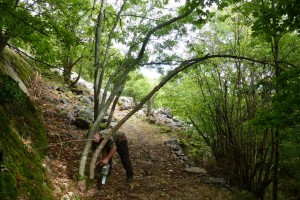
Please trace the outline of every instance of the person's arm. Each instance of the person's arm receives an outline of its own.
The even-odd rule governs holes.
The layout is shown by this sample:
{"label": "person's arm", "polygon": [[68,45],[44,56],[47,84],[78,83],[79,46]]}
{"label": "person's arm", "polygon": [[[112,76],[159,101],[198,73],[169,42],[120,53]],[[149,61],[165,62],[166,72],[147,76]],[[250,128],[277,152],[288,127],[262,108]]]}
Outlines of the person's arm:
{"label": "person's arm", "polygon": [[107,153],[107,152],[106,148],[103,148],[102,151],[102,161],[105,157],[106,159]]}
{"label": "person's arm", "polygon": [[[96,132],[93,137],[93,144],[97,145],[98,146],[100,142],[101,138],[100,134]],[[104,163],[103,164],[103,159],[106,158],[107,154],[107,152],[106,148],[103,148],[101,154],[102,152],[102,160],[98,161],[98,164],[96,165],[103,165]]]}
{"label": "person's arm", "polygon": [[[104,154],[103,158],[104,158],[102,161],[102,162],[104,165],[108,164],[109,160],[110,160],[117,150],[117,147],[115,146],[113,147],[112,147],[106,156]],[[102,154],[103,155],[103,151]]]}

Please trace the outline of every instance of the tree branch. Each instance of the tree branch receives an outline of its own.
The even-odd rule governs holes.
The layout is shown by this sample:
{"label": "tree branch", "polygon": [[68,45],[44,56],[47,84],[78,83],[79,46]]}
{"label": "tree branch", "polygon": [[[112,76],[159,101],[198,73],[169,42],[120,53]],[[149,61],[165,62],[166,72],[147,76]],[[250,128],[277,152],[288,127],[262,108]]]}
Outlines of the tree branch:
{"label": "tree branch", "polygon": [[[159,19],[150,18],[138,15],[130,14],[124,14],[119,16],[124,17],[133,17],[138,18],[145,19],[153,21],[159,21]],[[116,17],[116,14],[109,12],[106,11],[105,13],[107,13],[111,15],[115,15]]]}
{"label": "tree branch", "polygon": [[77,142],[85,142],[89,140],[92,141],[92,139],[85,139],[83,140],[74,140],[62,141],[58,143],[53,143],[44,147],[38,148],[39,149],[43,149],[55,146],[64,144],[68,143]]}
{"label": "tree branch", "polygon": [[21,50],[9,44],[7,44],[8,47],[14,50],[22,57],[22,55],[23,55],[34,61],[35,61],[48,66],[52,68],[56,68],[56,66],[50,64],[42,61],[33,57]]}

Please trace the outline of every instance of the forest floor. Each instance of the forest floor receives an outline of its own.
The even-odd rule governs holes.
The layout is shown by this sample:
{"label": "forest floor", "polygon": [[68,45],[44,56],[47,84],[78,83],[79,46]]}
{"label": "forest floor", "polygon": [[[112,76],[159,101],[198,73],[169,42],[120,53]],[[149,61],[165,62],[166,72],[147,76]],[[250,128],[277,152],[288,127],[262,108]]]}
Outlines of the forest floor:
{"label": "forest floor", "polygon": [[[177,158],[169,147],[164,144],[165,141],[176,137],[176,133],[163,133],[165,129],[161,126],[150,124],[144,119],[134,116],[121,127],[121,130],[125,132],[128,139],[130,155],[133,166],[134,174],[134,180],[130,183],[125,183],[125,172],[121,164],[119,156],[116,153],[113,158],[113,167],[111,176],[108,179],[101,192],[97,191],[94,184],[91,184],[88,190],[84,192],[79,191],[77,185],[77,179],[80,157],[85,144],[87,130],[80,130],[70,123],[65,112],[61,112],[59,99],[65,96],[67,93],[55,91],[53,86],[42,81],[38,81],[40,85],[35,84],[32,88],[32,98],[39,106],[43,114],[43,118],[48,136],[49,141],[48,154],[51,172],[49,174],[56,199],[93,200],[91,199],[105,200],[125,200],[129,199],[134,200],[170,199],[179,200],[228,200],[235,199],[233,193],[222,187],[204,183],[198,175],[188,173],[184,171],[184,164]],[[128,112],[117,109],[115,116],[119,120]],[[71,98],[70,108],[78,103],[76,98]],[[87,172],[90,166],[87,165]]]}

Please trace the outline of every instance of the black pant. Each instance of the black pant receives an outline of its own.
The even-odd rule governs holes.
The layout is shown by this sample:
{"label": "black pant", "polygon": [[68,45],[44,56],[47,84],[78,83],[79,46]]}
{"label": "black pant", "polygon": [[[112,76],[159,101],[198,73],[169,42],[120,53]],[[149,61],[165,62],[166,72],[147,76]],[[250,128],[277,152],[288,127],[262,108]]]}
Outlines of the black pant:
{"label": "black pant", "polygon": [[[116,145],[117,149],[117,151],[121,160],[123,167],[126,171],[127,178],[128,177],[133,177],[133,173],[131,161],[129,157],[129,152],[127,140],[123,140],[118,144]],[[109,161],[110,168],[110,172],[112,168],[112,157]],[[110,150],[109,146],[108,148],[107,146],[107,152],[111,151]]]}

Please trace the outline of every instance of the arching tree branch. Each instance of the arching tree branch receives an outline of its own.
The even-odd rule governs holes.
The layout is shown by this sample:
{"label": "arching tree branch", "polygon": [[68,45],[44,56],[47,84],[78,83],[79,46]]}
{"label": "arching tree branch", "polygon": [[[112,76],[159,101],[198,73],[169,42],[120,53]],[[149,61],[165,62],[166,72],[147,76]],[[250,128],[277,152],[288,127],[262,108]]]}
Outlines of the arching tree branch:
{"label": "arching tree branch", "polygon": [[176,75],[186,69],[194,65],[202,62],[203,61],[215,58],[225,58],[238,59],[245,60],[258,63],[267,64],[272,64],[270,63],[265,61],[261,61],[246,57],[241,56],[229,55],[210,55],[208,54],[202,57],[196,58],[195,58],[183,61],[179,66],[169,72],[151,92],[142,99],[140,103],[133,108],[125,117],[121,119],[113,129],[106,135],[104,139],[99,145],[94,153],[91,161],[90,172],[90,179],[94,179],[95,173],[94,175],[96,161],[100,153],[108,139],[135,113],[142,108],[143,105],[160,89],[170,80]]}

